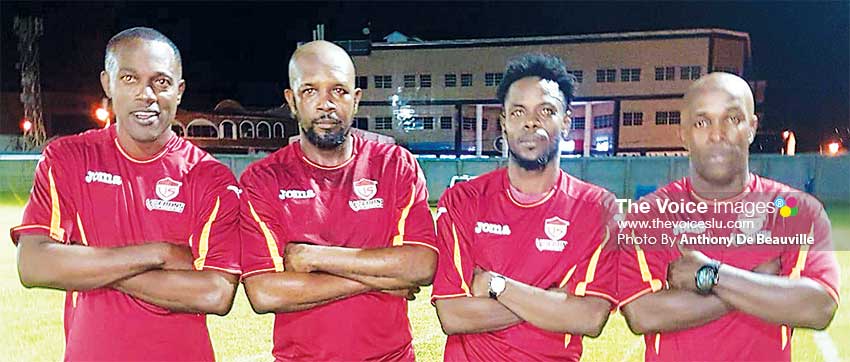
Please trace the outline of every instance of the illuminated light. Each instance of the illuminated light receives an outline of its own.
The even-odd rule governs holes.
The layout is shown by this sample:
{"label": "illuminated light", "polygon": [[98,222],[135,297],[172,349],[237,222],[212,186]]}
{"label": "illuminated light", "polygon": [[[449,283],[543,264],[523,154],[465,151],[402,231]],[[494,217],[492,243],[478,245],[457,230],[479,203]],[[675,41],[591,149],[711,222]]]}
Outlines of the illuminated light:
{"label": "illuminated light", "polygon": [[827,145],[827,149],[829,154],[833,155],[837,154],[840,148],[840,144],[837,142],[832,142]]}
{"label": "illuminated light", "polygon": [[782,137],[783,139],[787,139],[789,137],[790,133],[788,130],[782,132]]}
{"label": "illuminated light", "polygon": [[25,119],[21,124],[21,129],[25,132],[29,132],[32,128],[33,125],[31,121]]}
{"label": "illuminated light", "polygon": [[789,156],[794,156],[797,152],[797,136],[794,135],[794,132],[790,132],[786,131],[784,132],[788,132],[788,137],[785,138],[785,154]]}
{"label": "illuminated light", "polygon": [[561,141],[560,146],[561,153],[562,152],[574,152],[576,147],[575,140],[568,140],[564,141]]}
{"label": "illuminated light", "polygon": [[610,141],[607,136],[600,136],[602,137],[597,137],[595,140],[595,151],[600,152],[608,152],[610,149]]}
{"label": "illuminated light", "polygon": [[108,120],[109,116],[109,111],[103,108],[99,108],[95,111],[95,115],[98,120],[102,122],[106,122]]}

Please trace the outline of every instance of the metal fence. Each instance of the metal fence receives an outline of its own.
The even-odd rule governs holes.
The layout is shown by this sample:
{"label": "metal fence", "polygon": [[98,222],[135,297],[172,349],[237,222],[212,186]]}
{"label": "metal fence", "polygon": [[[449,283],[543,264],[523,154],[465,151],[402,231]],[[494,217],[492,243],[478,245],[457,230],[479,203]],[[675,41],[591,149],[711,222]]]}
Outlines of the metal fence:
{"label": "metal fence", "polygon": [[[686,175],[688,170],[688,159],[681,157],[601,157],[566,159],[561,160],[561,167],[569,173],[584,180],[602,186],[624,198],[635,198]],[[839,202],[850,203],[850,156],[828,157],[812,154],[803,154],[792,157],[760,154],[750,156],[750,167],[752,172],[787,184],[798,189],[812,193],[824,202]],[[493,158],[489,159],[420,159],[419,162],[426,176],[431,202],[435,203],[449,185],[453,176],[462,175],[476,176],[506,165],[505,159]],[[27,194],[31,186],[34,169],[39,155],[27,154],[0,154],[0,193]],[[227,165],[238,177],[251,162],[261,159],[264,155],[216,155],[218,159]]]}

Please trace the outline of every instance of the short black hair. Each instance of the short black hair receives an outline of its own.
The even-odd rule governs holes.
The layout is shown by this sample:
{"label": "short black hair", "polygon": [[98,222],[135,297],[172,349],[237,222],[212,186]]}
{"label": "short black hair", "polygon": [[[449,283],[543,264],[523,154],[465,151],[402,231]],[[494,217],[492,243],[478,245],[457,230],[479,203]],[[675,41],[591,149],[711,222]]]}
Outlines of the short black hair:
{"label": "short black hair", "polygon": [[105,70],[109,71],[110,67],[114,65],[114,52],[116,47],[123,41],[131,39],[139,39],[162,42],[169,46],[173,52],[178,65],[182,70],[182,59],[179,51],[177,47],[170,39],[160,32],[154,29],[146,27],[133,27],[120,32],[111,38],[107,44],[105,56]]}
{"label": "short black hair", "polygon": [[509,61],[501,81],[497,90],[497,98],[503,106],[510,86],[516,81],[526,77],[537,77],[556,82],[564,98],[565,106],[568,108],[574,97],[575,85],[575,77],[567,72],[565,62],[558,57],[552,55],[540,53],[528,53],[515,57]]}

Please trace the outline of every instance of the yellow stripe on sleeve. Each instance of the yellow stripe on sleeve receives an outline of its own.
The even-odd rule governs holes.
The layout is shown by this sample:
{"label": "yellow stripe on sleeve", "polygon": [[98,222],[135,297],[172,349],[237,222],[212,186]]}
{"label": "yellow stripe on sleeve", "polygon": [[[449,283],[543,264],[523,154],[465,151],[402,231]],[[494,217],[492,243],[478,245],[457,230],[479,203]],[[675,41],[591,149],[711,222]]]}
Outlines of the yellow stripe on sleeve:
{"label": "yellow stripe on sleeve", "polygon": [[258,224],[266,240],[268,249],[274,265],[274,270],[278,272],[284,271],[283,258],[280,256],[276,241],[265,223],[260,219],[258,215],[255,211],[250,201],[249,200],[248,204],[253,218]]}
{"label": "yellow stripe on sleeve", "polygon": [[202,270],[204,266],[206,257],[209,249],[209,236],[211,227],[217,216],[220,204],[220,197],[217,197],[214,207],[206,223],[205,223],[199,238],[198,243],[199,257],[194,262],[194,266],[196,270]]}
{"label": "yellow stripe on sleeve", "polygon": [[[640,271],[641,273],[642,281],[649,283],[652,291],[655,292],[662,289],[662,282],[657,279],[653,279],[652,275],[649,268],[645,255],[642,249],[636,244],[635,245],[636,253]],[[632,236],[634,237],[634,232],[632,232]]]}
{"label": "yellow stripe on sleeve", "polygon": [[461,287],[466,294],[471,296],[469,288],[466,282],[465,282],[461,258],[459,241],[455,227],[452,223],[452,232],[454,243],[454,262],[456,270],[458,273],[461,283]]}
{"label": "yellow stripe on sleeve", "polygon": [[65,231],[61,228],[61,214],[59,198],[52,172],[52,167],[48,169],[49,188],[51,201],[50,237],[56,240],[64,241],[64,235]]}
{"label": "yellow stripe on sleeve", "polygon": [[415,185],[411,185],[411,194],[410,199],[408,203],[404,208],[401,213],[398,223],[398,233],[393,239],[392,246],[399,246],[403,245],[404,238],[405,224],[411,208],[414,202],[415,198]]}
{"label": "yellow stripe on sleeve", "polygon": [[76,215],[76,220],[82,243],[87,246],[89,245],[87,239],[81,220],[81,219],[78,212]]}
{"label": "yellow stripe on sleeve", "polygon": [[[805,267],[806,262],[809,249],[807,245],[803,245],[800,249],[794,266],[791,271],[789,275],[789,279],[801,279],[801,274]],[[788,342],[788,326],[782,325],[780,329],[781,335],[781,349],[784,350],[786,349]],[[813,232],[814,224],[812,224],[809,232],[809,236],[813,238]]]}
{"label": "yellow stripe on sleeve", "polygon": [[593,254],[589,262],[587,269],[586,275],[584,281],[578,283],[575,290],[575,295],[580,296],[584,296],[585,294],[587,285],[591,283],[595,278],[595,272],[598,262],[601,253],[604,247],[607,243],[609,239],[610,234],[610,230],[606,227],[604,236],[602,241]]}

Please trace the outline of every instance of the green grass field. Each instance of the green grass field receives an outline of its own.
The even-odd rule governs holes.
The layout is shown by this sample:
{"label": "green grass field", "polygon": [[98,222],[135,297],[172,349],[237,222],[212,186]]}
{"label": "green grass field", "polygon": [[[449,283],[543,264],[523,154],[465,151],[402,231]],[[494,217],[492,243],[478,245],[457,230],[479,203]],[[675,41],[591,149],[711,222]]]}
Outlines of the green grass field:
{"label": "green grass field", "polygon": [[[62,322],[63,292],[23,288],[18,281],[15,260],[15,248],[7,238],[0,243],[0,337],[0,361],[57,361],[62,359],[64,344]],[[218,361],[271,361],[273,315],[255,315],[240,288],[233,310],[225,317],[209,317],[209,325]],[[641,338],[629,332],[621,315],[616,313],[610,319],[601,337],[594,339],[585,339],[584,361],[641,361],[644,350]],[[418,361],[441,361],[445,337],[440,328],[433,307],[429,304],[430,288],[424,288],[409,309]],[[825,337],[808,330],[795,331],[792,347],[795,361],[850,361],[850,310],[841,308],[826,333],[838,348],[838,356],[824,358],[815,340]],[[842,286],[840,293],[843,301],[850,300],[850,236],[850,206],[827,208],[833,224],[833,240],[842,246],[837,254],[842,267]],[[0,230],[5,231],[19,222],[22,210],[20,198],[7,198],[0,202]]]}

